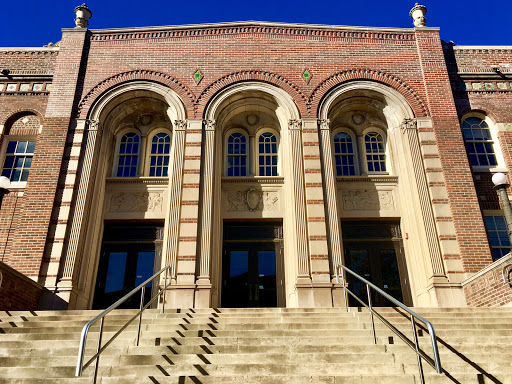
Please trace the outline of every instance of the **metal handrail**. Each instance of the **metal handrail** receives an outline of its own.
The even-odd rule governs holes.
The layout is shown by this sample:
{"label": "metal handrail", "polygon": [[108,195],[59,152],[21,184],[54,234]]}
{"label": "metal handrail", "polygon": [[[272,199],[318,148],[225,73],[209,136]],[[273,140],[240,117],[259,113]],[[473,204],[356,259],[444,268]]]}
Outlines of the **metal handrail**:
{"label": "metal handrail", "polygon": [[[408,345],[416,352],[421,382],[423,384],[425,383],[422,364],[422,358],[435,369],[438,374],[442,374],[442,370],[435,331],[432,323],[422,317],[372,283],[343,265],[339,264],[336,267],[336,283],[344,288],[344,304],[348,313],[347,293],[351,294],[354,298],[364,306],[369,309],[371,321],[374,344],[377,343],[375,330],[374,315],[380,320]],[[370,289],[372,289],[400,308],[407,312],[410,316],[414,338],[414,343],[409,340],[406,336],[381,315],[373,309],[372,304]],[[340,270],[347,272],[366,284],[368,300],[368,305],[347,288],[345,273],[341,274],[342,284],[340,281]],[[433,358],[425,354],[419,347],[415,319],[423,323],[426,327],[430,336],[433,353]]]}
{"label": "metal handrail", "polygon": [[[96,383],[99,364],[99,356],[128,326],[136,317],[139,317],[136,344],[139,345],[142,316],[143,311],[149,307],[157,298],[162,297],[162,308],[161,313],[165,313],[165,292],[168,285],[168,273],[170,266],[168,265],[159,271],[131,291],[84,325],[82,329],[75,376],[81,376],[84,370],[91,365],[94,360],[96,360],[93,378],[93,384]],[[129,320],[102,346],[102,339],[105,316],[118,307],[135,294],[135,293],[141,289],[141,294],[139,311]],[[84,364],[86,342],[88,333],[91,326],[101,319],[96,353]],[[144,298],[146,285],[162,274],[165,271],[164,287],[153,297],[144,306]]]}

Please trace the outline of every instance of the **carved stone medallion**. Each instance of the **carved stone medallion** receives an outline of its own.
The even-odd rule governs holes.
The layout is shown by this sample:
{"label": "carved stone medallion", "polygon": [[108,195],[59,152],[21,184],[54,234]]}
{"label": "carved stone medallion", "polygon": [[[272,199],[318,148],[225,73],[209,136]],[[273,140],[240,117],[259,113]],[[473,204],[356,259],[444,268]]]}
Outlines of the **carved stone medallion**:
{"label": "carved stone medallion", "polygon": [[357,125],[361,125],[365,120],[365,116],[362,114],[358,112],[352,115],[352,119],[355,124]]}
{"label": "carved stone medallion", "polygon": [[252,212],[261,211],[279,211],[279,199],[277,191],[263,191],[254,189],[250,189],[233,191],[228,191],[226,194],[225,206],[227,211],[234,212],[242,212],[247,211]]}

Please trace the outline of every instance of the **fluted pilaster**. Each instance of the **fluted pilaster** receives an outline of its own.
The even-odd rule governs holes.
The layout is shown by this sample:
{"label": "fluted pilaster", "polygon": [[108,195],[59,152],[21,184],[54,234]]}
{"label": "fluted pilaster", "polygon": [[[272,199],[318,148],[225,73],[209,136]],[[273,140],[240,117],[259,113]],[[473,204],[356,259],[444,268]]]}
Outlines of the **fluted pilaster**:
{"label": "fluted pilaster", "polygon": [[302,139],[302,120],[289,120],[289,131],[291,148],[290,148],[292,160],[293,184],[295,220],[297,243],[298,277],[310,277],[310,266],[308,254],[307,221],[306,222],[305,201],[304,168],[303,164]]}
{"label": "fluted pilaster", "polygon": [[417,123],[416,119],[405,119],[401,126],[401,131],[407,138],[412,158],[412,162],[418,191],[422,214],[425,227],[427,240],[432,266],[434,276],[444,276],[445,274],[438,238],[436,226],[430,198],[424,165],[423,163],[417,127]]}
{"label": "fluted pilaster", "polygon": [[332,145],[330,123],[329,119],[321,119],[319,122],[321,142],[321,155],[324,171],[324,183],[326,214],[330,253],[330,263],[331,273],[335,274],[335,266],[343,263],[343,256],[341,242],[340,225],[337,203],[336,180],[333,166]]}
{"label": "fluted pilaster", "polygon": [[90,120],[86,122],[88,126],[86,132],[86,143],[81,170],[79,177],[79,182],[72,219],[68,245],[60,280],[72,280],[76,272],[77,256],[79,248],[79,244],[85,225],[84,215],[87,197],[92,171],[92,166],[99,127],[98,121],[94,120]]}
{"label": "fluted pilaster", "polygon": [[201,199],[202,203],[201,224],[201,241],[200,250],[199,273],[198,279],[206,280],[210,278],[210,270],[212,249],[212,234],[213,230],[212,226],[213,206],[213,187],[214,181],[213,176],[215,133],[215,120],[205,120],[204,125],[203,168],[202,191]]}
{"label": "fluted pilaster", "polygon": [[176,280],[179,233],[180,222],[181,204],[183,178],[183,171],[185,143],[187,124],[187,120],[175,120],[172,138],[172,144],[170,158],[169,181],[169,205],[167,221],[166,246],[165,263],[170,266],[170,278]]}

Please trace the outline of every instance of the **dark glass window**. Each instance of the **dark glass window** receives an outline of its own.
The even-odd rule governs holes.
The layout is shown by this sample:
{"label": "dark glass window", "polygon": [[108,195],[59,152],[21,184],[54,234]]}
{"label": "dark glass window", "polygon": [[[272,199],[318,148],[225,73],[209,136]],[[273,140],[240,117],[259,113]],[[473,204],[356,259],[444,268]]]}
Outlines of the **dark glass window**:
{"label": "dark glass window", "polygon": [[259,136],[258,142],[259,148],[259,176],[278,176],[277,167],[278,158],[277,145],[277,139],[275,135],[269,132],[265,132]]}
{"label": "dark glass window", "polygon": [[9,141],[7,147],[5,160],[2,172],[2,176],[8,177],[11,182],[22,182],[27,181],[34,153],[36,141]]}
{"label": "dark glass window", "polygon": [[384,140],[381,134],[377,132],[369,132],[364,136],[365,144],[367,167],[369,173],[374,172],[386,172],[385,155],[385,151]]}
{"label": "dark glass window", "polygon": [[118,160],[117,177],[135,177],[137,174],[138,160],[140,141],[140,136],[133,132],[131,132],[124,135],[121,139],[119,151]]}
{"label": "dark glass window", "polygon": [[469,160],[472,166],[496,166],[497,164],[496,158],[493,146],[493,143],[489,128],[485,121],[476,117],[467,117],[462,123],[462,128]]}
{"label": "dark glass window", "polygon": [[228,137],[227,171],[227,176],[247,176],[247,140],[245,136],[241,133],[233,133]]}
{"label": "dark glass window", "polygon": [[169,135],[165,133],[158,133],[153,137],[151,147],[150,165],[149,172],[149,176],[158,176],[167,177],[168,175],[169,157],[171,140]]}
{"label": "dark glass window", "polygon": [[511,246],[510,241],[508,236],[507,227],[504,216],[485,216],[485,223],[490,242],[493,255],[493,259],[496,260],[503,256],[507,254],[511,251]]}
{"label": "dark glass window", "polygon": [[355,160],[354,145],[352,137],[348,133],[344,132],[338,132],[334,137],[334,152],[336,175],[339,176],[351,176],[356,174]]}

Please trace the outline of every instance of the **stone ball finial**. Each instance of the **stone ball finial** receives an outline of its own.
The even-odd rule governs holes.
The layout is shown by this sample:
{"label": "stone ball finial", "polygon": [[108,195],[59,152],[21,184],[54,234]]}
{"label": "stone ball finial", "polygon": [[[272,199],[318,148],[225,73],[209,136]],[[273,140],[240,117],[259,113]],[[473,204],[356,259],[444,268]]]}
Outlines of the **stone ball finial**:
{"label": "stone ball finial", "polygon": [[415,5],[411,10],[409,14],[412,19],[413,17],[413,22],[415,27],[425,27],[427,19],[426,19],[425,15],[427,12],[427,8],[423,5],[419,5],[419,3],[415,3]]}
{"label": "stone ball finial", "polygon": [[77,6],[74,10],[76,16],[75,20],[76,28],[87,28],[88,24],[88,20],[92,17],[92,13],[85,3],[81,4],[83,5]]}

